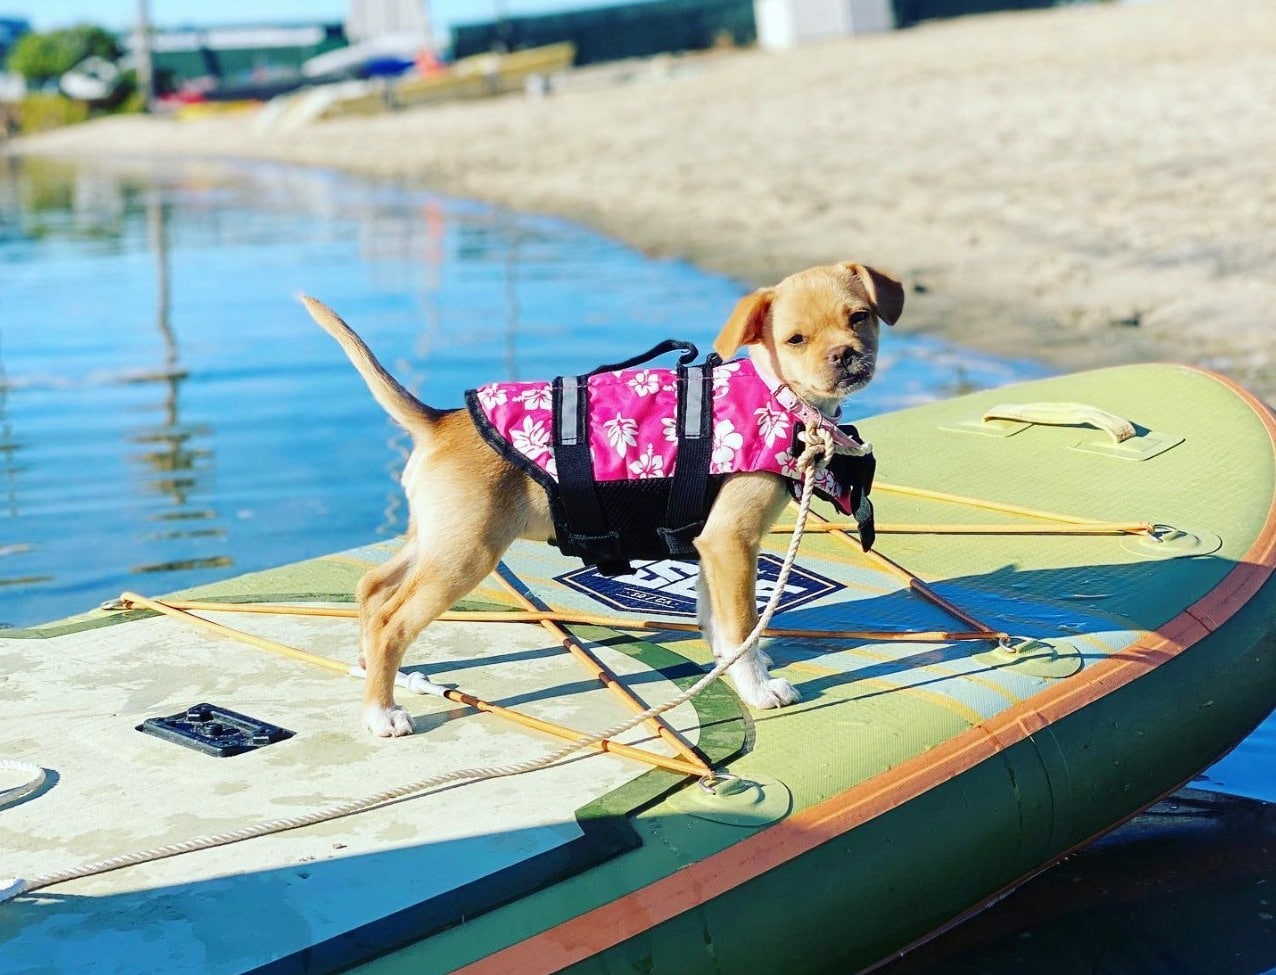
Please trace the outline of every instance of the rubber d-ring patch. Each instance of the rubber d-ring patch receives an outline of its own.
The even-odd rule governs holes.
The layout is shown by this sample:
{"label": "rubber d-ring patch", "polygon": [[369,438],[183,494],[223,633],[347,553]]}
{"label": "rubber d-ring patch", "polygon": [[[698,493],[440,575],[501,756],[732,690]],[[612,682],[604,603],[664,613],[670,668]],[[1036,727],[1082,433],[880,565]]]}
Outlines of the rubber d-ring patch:
{"label": "rubber d-ring patch", "polygon": [[708,789],[699,783],[687,785],[668,799],[669,805],[682,813],[713,822],[746,827],[759,827],[778,821],[788,816],[792,808],[792,795],[788,787],[778,779],[760,775],[751,775],[745,779],[728,775],[719,777]]}
{"label": "rubber d-ring patch", "polygon": [[1209,555],[1219,550],[1222,545],[1221,537],[1212,532],[1194,528],[1181,528],[1157,523],[1149,533],[1126,536],[1121,543],[1123,549],[1144,558],[1163,559]]}
{"label": "rubber d-ring patch", "polygon": [[974,655],[973,659],[990,669],[1013,669],[1015,673],[1051,679],[1062,679],[1079,672],[1084,666],[1084,659],[1080,651],[1071,644],[1056,640],[1012,639],[1005,645]]}

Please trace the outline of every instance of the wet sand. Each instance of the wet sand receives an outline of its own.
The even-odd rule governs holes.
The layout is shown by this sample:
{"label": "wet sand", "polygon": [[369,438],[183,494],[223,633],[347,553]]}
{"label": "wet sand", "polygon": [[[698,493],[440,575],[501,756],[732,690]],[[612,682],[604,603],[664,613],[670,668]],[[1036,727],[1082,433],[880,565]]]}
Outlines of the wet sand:
{"label": "wet sand", "polygon": [[1063,370],[1152,359],[1213,367],[1276,402],[1276,5],[1267,0],[1162,0],[1136,5],[1097,4],[936,22],[905,31],[819,43],[784,54],[753,50],[598,67],[568,75],[549,98],[516,96],[288,128],[246,114],[183,122],[160,118],[115,118],[16,142],[10,148],[29,153],[248,157],[316,164],[413,181],[445,192],[584,221],[653,254],[682,257],[753,284],[765,284],[806,265],[850,258],[896,270],[911,289],[902,328],[1005,355],[1043,359]]}

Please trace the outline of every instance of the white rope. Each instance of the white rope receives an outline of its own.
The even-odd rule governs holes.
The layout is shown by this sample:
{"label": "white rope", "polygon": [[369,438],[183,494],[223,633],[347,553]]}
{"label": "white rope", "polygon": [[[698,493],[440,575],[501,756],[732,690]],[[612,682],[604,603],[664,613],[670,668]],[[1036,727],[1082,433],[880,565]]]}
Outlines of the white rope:
{"label": "white rope", "polygon": [[826,431],[816,430],[797,464],[803,478],[797,520],[774,589],[754,628],[734,653],[723,659],[694,684],[665,703],[650,708],[600,732],[579,738],[546,755],[517,764],[463,769],[439,774],[413,783],[297,816],[263,821],[250,826],[121,855],[25,879],[0,877],[0,902],[57,884],[109,872],[117,869],[290,830],[355,814],[411,795],[459,781],[501,778],[544,768],[597,743],[615,737],[696,697],[747,653],[754,649],[777,609],[799,549],[813,495],[815,470],[833,455],[834,446]]}
{"label": "white rope", "polygon": [[45,769],[38,765],[20,760],[0,759],[0,771],[14,772],[27,776],[28,781],[18,786],[0,790],[0,807],[11,804],[15,804],[40,789],[44,784],[47,778],[47,773]]}
{"label": "white rope", "polygon": [[[47,771],[41,766],[24,761],[9,759],[0,759],[0,772],[14,772],[27,776],[27,781],[20,785],[0,790],[0,807],[18,803],[43,787],[47,779]],[[0,903],[19,895],[25,888],[25,882],[17,878],[0,877]]]}

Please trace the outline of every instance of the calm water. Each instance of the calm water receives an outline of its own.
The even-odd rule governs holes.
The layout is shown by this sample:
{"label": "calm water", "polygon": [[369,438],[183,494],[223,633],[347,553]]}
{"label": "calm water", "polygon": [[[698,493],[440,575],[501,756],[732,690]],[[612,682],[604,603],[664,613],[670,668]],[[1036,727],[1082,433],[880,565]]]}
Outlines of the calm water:
{"label": "calm water", "polygon": [[[0,625],[26,626],[86,610],[128,588],[157,593],[338,550],[402,532],[405,514],[396,480],[408,443],[372,400],[334,343],[312,324],[294,297],[301,291],[322,297],[350,320],[397,375],[433,406],[459,405],[462,390],[495,378],[533,378],[578,371],[643,350],[666,336],[689,338],[706,349],[745,286],[675,261],[656,261],[579,226],[327,172],[264,166],[142,164],[84,167],[33,160],[0,160]],[[900,331],[886,335],[879,380],[851,401],[852,418],[958,392],[1044,374],[1043,366],[983,357]],[[1213,785],[1276,802],[1276,722],[1271,721],[1209,776]]]}
{"label": "calm water", "polygon": [[[335,344],[312,323],[294,297],[302,291],[323,298],[350,320],[391,368],[431,405],[460,405],[462,391],[494,378],[545,377],[623,358],[672,335],[707,346],[745,288],[678,262],[655,261],[577,226],[332,174],[279,167],[81,168],[39,161],[9,162],[0,185],[0,623],[21,627],[83,611],[127,588],[156,593],[349,547],[404,530],[397,476],[408,442],[377,407]],[[854,402],[862,415],[951,392],[957,355],[942,346],[892,334],[879,383]],[[961,355],[956,386],[993,384],[1041,371],[1031,366]]]}

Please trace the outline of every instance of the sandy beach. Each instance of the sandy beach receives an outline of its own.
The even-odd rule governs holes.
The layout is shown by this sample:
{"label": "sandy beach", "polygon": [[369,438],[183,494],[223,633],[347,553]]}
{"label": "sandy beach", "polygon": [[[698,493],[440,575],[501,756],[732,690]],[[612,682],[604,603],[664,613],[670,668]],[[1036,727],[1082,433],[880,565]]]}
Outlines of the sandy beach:
{"label": "sandy beach", "polygon": [[900,327],[997,353],[1038,358],[1067,369],[1144,360],[1176,361],[1218,369],[1276,403],[1276,5],[1269,0],[1158,0],[1142,5],[1094,4],[930,23],[905,31],[824,42],[788,52],[734,51],[597,68],[568,75],[548,98],[507,97],[282,129],[241,114],[181,122],[163,118],[121,117],[16,141],[9,150],[35,154],[249,157],[314,164],[409,180],[444,192],[584,221],[653,254],[680,257],[759,285],[810,264],[850,258],[893,269],[908,283],[910,300]]}

